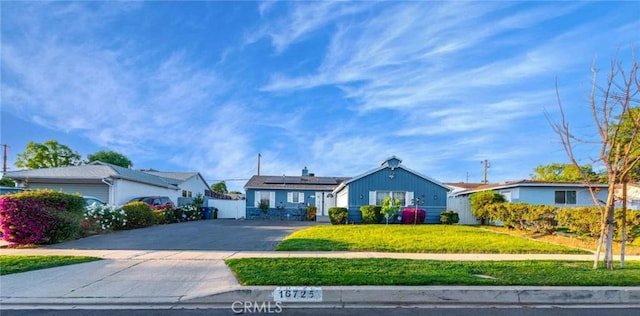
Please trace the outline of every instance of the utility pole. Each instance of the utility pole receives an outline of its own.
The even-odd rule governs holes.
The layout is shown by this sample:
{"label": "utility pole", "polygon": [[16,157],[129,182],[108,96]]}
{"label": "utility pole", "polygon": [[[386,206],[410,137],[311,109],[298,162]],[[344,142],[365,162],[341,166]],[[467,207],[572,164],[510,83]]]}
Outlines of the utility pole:
{"label": "utility pole", "polygon": [[260,176],[260,171],[261,155],[259,152],[258,156],[257,165],[257,175]]}
{"label": "utility pole", "polygon": [[488,184],[487,176],[488,168],[490,168],[490,164],[488,160],[486,159],[482,162],[484,166],[483,168],[484,170],[484,175],[482,183],[484,184]]}
{"label": "utility pole", "polygon": [[2,176],[3,174],[3,177],[7,170],[7,158],[8,146],[7,144],[3,144],[3,170]]}

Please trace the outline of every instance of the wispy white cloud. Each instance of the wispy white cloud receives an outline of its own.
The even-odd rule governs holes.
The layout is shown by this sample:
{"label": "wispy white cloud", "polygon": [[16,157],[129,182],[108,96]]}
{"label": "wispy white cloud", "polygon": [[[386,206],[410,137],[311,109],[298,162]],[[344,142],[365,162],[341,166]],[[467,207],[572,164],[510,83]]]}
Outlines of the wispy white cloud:
{"label": "wispy white cloud", "polygon": [[[334,1],[319,1],[319,2],[291,3],[290,11],[287,17],[274,21],[275,27],[269,24],[248,36],[248,42],[252,43],[265,36],[270,38],[276,52],[281,52],[286,49],[289,45],[298,41],[314,31],[333,22],[338,19],[358,13],[366,9],[370,5],[367,3],[350,3]],[[259,7],[261,15],[270,7],[270,4],[265,6],[264,3]]]}

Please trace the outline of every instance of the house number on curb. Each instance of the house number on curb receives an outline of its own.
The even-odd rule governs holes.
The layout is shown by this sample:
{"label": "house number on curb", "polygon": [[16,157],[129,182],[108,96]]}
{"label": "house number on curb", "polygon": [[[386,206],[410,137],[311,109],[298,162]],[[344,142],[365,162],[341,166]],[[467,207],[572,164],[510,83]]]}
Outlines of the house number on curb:
{"label": "house number on curb", "polygon": [[274,290],[273,295],[274,301],[279,302],[322,302],[322,288],[318,287],[278,287]]}

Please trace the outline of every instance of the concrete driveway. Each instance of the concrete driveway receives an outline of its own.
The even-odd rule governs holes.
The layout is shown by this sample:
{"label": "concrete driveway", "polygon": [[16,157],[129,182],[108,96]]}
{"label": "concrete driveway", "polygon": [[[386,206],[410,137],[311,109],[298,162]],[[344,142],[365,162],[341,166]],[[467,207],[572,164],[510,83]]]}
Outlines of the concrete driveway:
{"label": "concrete driveway", "polygon": [[203,250],[226,251],[273,251],[276,245],[289,234],[297,230],[316,225],[315,222],[280,221],[238,220],[224,220],[207,220],[154,226],[146,228],[115,232],[57,244],[44,247],[51,249],[93,249],[116,250]]}

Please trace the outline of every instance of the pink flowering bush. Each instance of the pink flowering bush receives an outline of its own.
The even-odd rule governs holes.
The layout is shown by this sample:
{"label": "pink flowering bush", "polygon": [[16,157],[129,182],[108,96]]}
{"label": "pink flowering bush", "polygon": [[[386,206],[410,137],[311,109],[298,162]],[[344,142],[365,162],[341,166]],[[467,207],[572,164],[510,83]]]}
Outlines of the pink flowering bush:
{"label": "pink flowering bush", "polygon": [[[425,217],[426,217],[426,213],[424,210],[420,209],[412,208],[408,207],[403,209],[402,214],[402,223],[405,224],[413,224],[415,223],[420,224],[424,223]],[[416,217],[416,213],[417,211],[417,215]],[[417,216],[417,221],[416,219]]]}
{"label": "pink flowering bush", "polygon": [[84,210],[84,200],[79,196],[66,194],[61,192],[38,190],[5,195],[0,197],[0,228],[3,233],[3,239],[15,245],[51,243],[77,238],[79,234]]}

